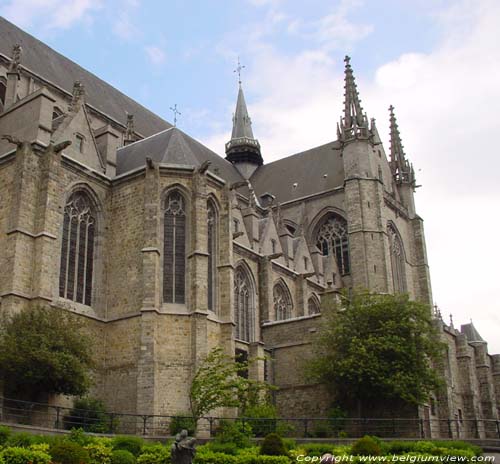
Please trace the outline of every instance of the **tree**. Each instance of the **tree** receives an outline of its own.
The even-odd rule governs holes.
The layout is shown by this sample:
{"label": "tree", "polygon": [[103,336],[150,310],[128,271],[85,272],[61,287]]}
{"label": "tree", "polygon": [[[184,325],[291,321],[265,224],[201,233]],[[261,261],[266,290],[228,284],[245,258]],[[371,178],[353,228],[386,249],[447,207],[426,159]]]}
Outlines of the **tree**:
{"label": "tree", "polygon": [[90,370],[93,365],[91,350],[91,340],[83,331],[81,325],[74,316],[65,311],[53,308],[39,307],[25,310],[6,317],[2,325],[0,336],[0,376],[4,381],[8,390],[28,399],[34,399],[38,393],[81,395],[85,393],[90,385]]}
{"label": "tree", "polygon": [[384,401],[414,404],[420,404],[428,399],[429,393],[440,386],[441,380],[431,365],[442,357],[443,345],[439,340],[438,331],[432,320],[430,308],[425,304],[410,300],[408,295],[385,295],[366,292],[353,293],[344,309],[338,302],[331,304],[329,308],[325,308],[325,322],[319,335],[316,346],[316,357],[311,365],[310,370],[314,377],[331,388],[338,401],[357,405],[359,415],[363,403],[380,404]]}
{"label": "tree", "polygon": [[266,383],[252,380],[245,378],[240,374],[248,369],[248,362],[239,362],[224,354],[220,346],[212,349],[197,370],[191,384],[190,393],[190,405],[191,413],[195,421],[217,408],[224,407],[243,407],[263,391],[270,388]]}

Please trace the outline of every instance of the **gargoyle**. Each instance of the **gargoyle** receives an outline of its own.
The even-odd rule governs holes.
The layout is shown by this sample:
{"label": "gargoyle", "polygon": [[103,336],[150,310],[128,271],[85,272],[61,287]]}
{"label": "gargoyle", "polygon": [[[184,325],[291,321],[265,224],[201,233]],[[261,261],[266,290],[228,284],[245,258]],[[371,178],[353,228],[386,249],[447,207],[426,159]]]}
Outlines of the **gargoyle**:
{"label": "gargoyle", "polygon": [[69,141],[64,141],[54,145],[53,149],[55,153],[59,153],[60,152],[72,144],[72,142],[68,140]]}
{"label": "gargoyle", "polygon": [[200,174],[204,174],[208,169],[211,164],[211,161],[207,160],[203,162],[198,169],[198,171]]}
{"label": "gargoyle", "polygon": [[236,182],[232,184],[231,183],[230,190],[234,190],[245,186],[248,186],[248,182],[246,181],[238,181],[240,182]]}
{"label": "gargoyle", "polygon": [[17,137],[6,134],[5,134],[3,135],[2,135],[1,139],[5,140],[12,144],[16,145],[17,147],[21,147],[23,143],[22,141],[17,138]]}

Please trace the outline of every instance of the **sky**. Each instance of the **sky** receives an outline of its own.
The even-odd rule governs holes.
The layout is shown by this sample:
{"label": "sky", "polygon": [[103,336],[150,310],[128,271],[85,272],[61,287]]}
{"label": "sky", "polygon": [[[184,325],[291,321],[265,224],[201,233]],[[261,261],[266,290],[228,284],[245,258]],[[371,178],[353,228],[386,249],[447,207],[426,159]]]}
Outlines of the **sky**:
{"label": "sky", "polygon": [[229,138],[238,85],[235,69],[240,56],[243,86],[255,134],[259,140],[266,163],[336,139],[336,124],[342,112],[344,54],[350,54],[364,110],[375,119],[388,154],[388,105],[394,105],[406,152],[416,169],[418,188],[416,194],[417,212],[424,220],[434,299],[447,323],[452,313],[455,327],[472,320],[493,353],[500,353],[499,247],[500,223],[500,145],[495,137],[500,134],[498,111],[500,100],[500,2],[496,0],[197,0],[0,0],[0,14],[171,122],[173,118],[170,108],[177,104],[181,113],[177,126],[221,155]]}

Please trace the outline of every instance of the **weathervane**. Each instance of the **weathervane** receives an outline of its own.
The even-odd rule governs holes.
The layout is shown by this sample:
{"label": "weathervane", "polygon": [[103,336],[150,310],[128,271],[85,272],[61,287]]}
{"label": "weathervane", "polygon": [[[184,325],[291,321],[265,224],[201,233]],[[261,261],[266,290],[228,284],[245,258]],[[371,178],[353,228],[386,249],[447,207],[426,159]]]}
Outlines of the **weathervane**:
{"label": "weathervane", "polygon": [[174,127],[176,127],[177,123],[177,118],[178,114],[180,117],[181,113],[182,112],[179,112],[177,108],[177,104],[175,104],[174,107],[170,107],[170,110],[173,112],[174,116]]}
{"label": "weathervane", "polygon": [[239,55],[238,58],[238,65],[236,69],[232,72],[237,72],[238,74],[238,80],[240,86],[241,84],[241,73],[242,69],[246,67],[245,65],[241,65]]}

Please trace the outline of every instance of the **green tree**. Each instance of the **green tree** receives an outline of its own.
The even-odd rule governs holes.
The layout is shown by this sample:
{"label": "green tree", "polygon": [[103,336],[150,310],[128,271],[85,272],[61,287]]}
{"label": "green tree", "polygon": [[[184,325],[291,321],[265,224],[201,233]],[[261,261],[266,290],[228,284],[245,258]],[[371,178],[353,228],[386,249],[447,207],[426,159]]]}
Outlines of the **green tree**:
{"label": "green tree", "polygon": [[91,350],[91,340],[75,317],[65,311],[52,308],[37,307],[18,312],[4,318],[0,334],[0,378],[3,379],[8,392],[15,392],[19,396],[30,399],[35,399],[38,393],[81,395],[87,391],[90,384],[90,370],[93,365]]}
{"label": "green tree", "polygon": [[248,362],[237,361],[225,354],[220,347],[213,348],[198,368],[192,381],[190,391],[190,407],[192,416],[195,421],[217,408],[222,407],[244,407],[264,390],[271,388],[265,383],[248,379],[239,374],[248,370]]}
{"label": "green tree", "polygon": [[432,320],[430,308],[425,304],[410,300],[408,295],[390,295],[365,292],[355,292],[348,300],[344,294],[343,304],[336,301],[326,305],[324,324],[317,340],[315,360],[311,364],[309,368],[314,377],[331,388],[338,401],[356,406],[360,415],[363,404],[381,404],[381,401],[419,404],[427,400],[430,392],[440,386],[441,380],[432,365],[442,357],[443,345],[439,340],[438,331]]}

